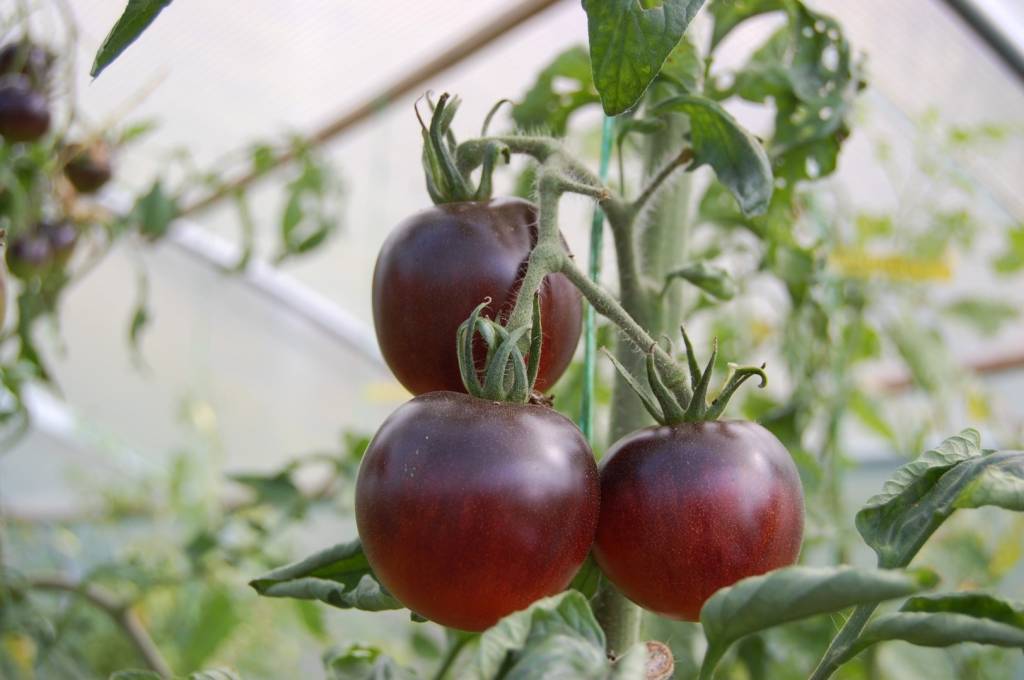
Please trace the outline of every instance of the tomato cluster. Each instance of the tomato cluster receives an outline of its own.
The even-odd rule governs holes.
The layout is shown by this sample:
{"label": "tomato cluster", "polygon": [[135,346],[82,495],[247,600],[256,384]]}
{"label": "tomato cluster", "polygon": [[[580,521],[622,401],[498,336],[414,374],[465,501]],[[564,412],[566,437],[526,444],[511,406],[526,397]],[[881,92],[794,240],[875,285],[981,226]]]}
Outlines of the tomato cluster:
{"label": "tomato cluster", "polygon": [[[44,138],[51,128],[51,114],[48,94],[55,58],[48,50],[27,40],[19,40],[0,47],[0,136],[5,145],[32,143]],[[23,281],[45,278],[52,272],[63,271],[75,248],[79,237],[79,228],[66,219],[44,220],[33,223],[30,216],[25,224],[9,230],[5,258],[9,272]],[[109,148],[103,141],[91,140],[86,143],[66,143],[59,139],[50,141],[58,160],[57,166],[77,194],[94,193],[107,183],[112,175]],[[30,162],[16,167],[17,173],[26,175],[25,185],[39,184],[40,173]],[[0,186],[0,206],[4,205],[9,195]]]}
{"label": "tomato cluster", "polygon": [[51,117],[48,100],[45,91],[53,56],[42,48],[27,42],[15,42],[0,49],[0,134],[7,142],[28,142],[41,138],[50,129]]}
{"label": "tomato cluster", "polygon": [[[537,237],[537,209],[521,199],[466,200],[458,177],[428,174],[428,188],[438,205],[408,218],[391,233],[378,256],[373,281],[373,314],[381,352],[398,380],[416,396],[387,418],[366,450],[356,484],[356,520],[365,555],[380,583],[414,612],[439,623],[464,630],[481,631],[508,614],[567,587],[591,550],[607,578],[638,605],[669,617],[696,621],[703,603],[714,591],[747,577],[795,562],[803,536],[803,493],[795,465],[782,444],[769,431],[751,422],[716,422],[731,392],[760,368],[739,369],[710,408],[704,400],[711,367],[700,376],[687,338],[694,392],[667,393],[651,358],[649,376],[662,408],[644,399],[661,426],[639,430],[612,445],[599,472],[588,444],[574,424],[544,404],[524,403],[531,388],[550,388],[569,364],[580,336],[581,296],[563,275],[548,275],[536,298],[531,352],[541,351],[531,364],[528,389],[492,391],[512,373],[501,361],[521,362],[517,376],[527,375],[516,329],[504,329]],[[443,132],[431,125],[433,159],[446,154]],[[489,298],[492,319],[477,318]],[[461,199],[444,201],[446,186]]]}

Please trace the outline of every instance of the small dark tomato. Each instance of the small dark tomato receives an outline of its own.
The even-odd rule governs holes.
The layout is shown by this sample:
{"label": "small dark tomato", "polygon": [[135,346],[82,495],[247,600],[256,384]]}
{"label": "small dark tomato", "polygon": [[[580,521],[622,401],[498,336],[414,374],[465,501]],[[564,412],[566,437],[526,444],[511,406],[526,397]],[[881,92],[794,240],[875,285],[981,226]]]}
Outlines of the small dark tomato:
{"label": "small dark tomato", "polygon": [[20,74],[28,77],[35,88],[45,89],[55,57],[44,48],[26,41],[20,41],[7,44],[0,51],[0,74]]}
{"label": "small dark tomato", "polygon": [[357,477],[355,505],[357,526],[368,561],[381,583],[410,609],[439,624],[476,632],[492,625],[500,618],[566,588],[591,549],[598,513],[598,474],[589,446],[574,424],[548,407],[485,401],[463,393],[435,392],[416,397],[399,408],[384,423],[368,446]]}
{"label": "small dark tomato", "polygon": [[44,222],[39,224],[36,229],[39,234],[46,238],[49,243],[54,263],[60,267],[65,267],[72,254],[78,241],[78,230],[72,223],[61,221],[59,222]]}
{"label": "small dark tomato", "polygon": [[[373,278],[373,310],[376,333],[383,356],[399,381],[414,394],[440,390],[465,391],[457,361],[456,336],[458,327],[485,298],[493,300],[485,315],[507,315],[514,305],[528,256],[537,238],[537,213],[535,205],[517,198],[502,198],[489,201],[442,204],[418,213],[400,224],[388,237],[378,257]],[[543,342],[536,390],[543,391],[552,385],[569,365],[581,334],[582,307],[579,292],[562,274],[547,275],[540,290]]]}
{"label": "small dark tomato", "polygon": [[601,465],[601,511],[594,549],[595,558],[605,574],[629,599],[656,613],[672,618],[695,621],[710,594],[737,581],[794,563],[799,554],[804,526],[803,490],[792,457],[774,435],[756,423],[741,421],[714,422],[645,428],[627,436],[613,445]]}
{"label": "small dark tomato", "polygon": [[23,235],[12,241],[6,251],[6,261],[8,269],[15,277],[24,281],[43,274],[47,271],[52,261],[53,253],[49,239],[43,234],[34,231],[31,233]]}
{"label": "small dark tomato", "polygon": [[14,74],[0,77],[0,134],[9,142],[22,142],[33,141],[41,137],[49,130],[50,122],[49,106],[45,96],[32,88],[29,80],[25,75]]}
{"label": "small dark tomato", "polygon": [[96,192],[110,180],[112,173],[109,151],[105,145],[96,144],[85,147],[78,144],[72,144],[67,147],[66,151],[68,159],[64,168],[64,174],[79,193],[90,194]]}

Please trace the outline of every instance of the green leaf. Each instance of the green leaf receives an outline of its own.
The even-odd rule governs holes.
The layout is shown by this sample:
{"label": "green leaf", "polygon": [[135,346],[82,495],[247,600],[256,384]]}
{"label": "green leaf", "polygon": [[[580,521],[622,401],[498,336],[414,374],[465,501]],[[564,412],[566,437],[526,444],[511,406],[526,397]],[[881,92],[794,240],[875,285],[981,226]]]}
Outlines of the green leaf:
{"label": "green leaf", "polygon": [[1005,275],[1017,272],[1024,268],[1024,223],[1007,232],[1007,243],[1003,253],[993,260],[992,264],[997,273]]}
{"label": "green leaf", "polygon": [[761,144],[716,102],[703,97],[691,95],[680,95],[661,102],[654,107],[653,113],[678,112],[688,115],[691,125],[691,140],[694,157],[693,169],[706,163],[713,168],[720,182],[729,189],[746,215],[763,213],[767,207],[772,194],[773,182],[771,166],[767,154]]}
{"label": "green leaf", "polygon": [[601,572],[592,555],[588,556],[568,587],[583,593],[589,599],[595,595],[601,578]]}
{"label": "green leaf", "polygon": [[841,664],[852,658],[868,647],[879,642],[894,640],[904,641],[918,646],[943,647],[970,642],[989,645],[1024,649],[1024,603],[1006,601],[984,593],[957,593],[910,598],[898,612],[880,616],[869,623],[851,647],[839,660]]}
{"label": "green leaf", "polygon": [[582,107],[600,101],[593,83],[589,54],[584,46],[574,46],[560,53],[538,76],[536,81],[523,98],[512,108],[512,117],[518,127],[525,130],[544,130],[555,136],[562,136],[566,133],[569,117]]}
{"label": "green leaf", "polygon": [[634,106],[657,75],[666,59],[679,42],[688,25],[705,0],[583,0],[583,5],[588,17],[588,30],[593,77],[606,114],[610,116],[617,115]]}
{"label": "green leaf", "polygon": [[679,278],[685,280],[701,289],[710,295],[720,300],[730,300],[735,296],[737,289],[735,281],[727,271],[719,267],[700,261],[671,272],[666,275],[665,290],[673,279]]}
{"label": "green leaf", "polygon": [[152,320],[148,305],[149,299],[149,284],[148,277],[144,270],[140,270],[137,287],[137,298],[130,321],[128,334],[129,346],[138,359],[141,348],[141,341],[144,330],[148,327]]}
{"label": "green leaf", "polygon": [[126,8],[104,40],[96,54],[90,72],[91,77],[96,78],[130,45],[141,35],[156,18],[162,10],[170,4],[172,0],[128,0]]}
{"label": "green leaf", "polygon": [[957,317],[971,324],[982,334],[988,336],[994,335],[1005,323],[1018,317],[1017,306],[1000,301],[975,298],[961,298],[945,306],[942,310],[947,314]]}
{"label": "green leaf", "polygon": [[162,676],[154,671],[138,669],[128,669],[115,672],[109,676],[109,680],[163,680]]}
{"label": "green leaf", "polygon": [[413,680],[416,675],[396,664],[394,660],[384,654],[376,647],[359,643],[353,643],[343,648],[329,652],[324,656],[324,664],[328,680]]}
{"label": "green leaf", "polygon": [[261,595],[269,597],[285,597],[321,601],[333,606],[344,609],[353,608],[368,611],[378,611],[400,609],[404,607],[378,583],[370,568],[360,543],[357,538],[351,542],[337,545],[315,554],[299,562],[276,569],[263,576],[253,580],[249,584]]}
{"label": "green leaf", "polygon": [[1024,452],[1016,451],[997,452],[980,450],[979,434],[973,430],[966,430],[898,470],[885,485],[882,493],[871,498],[856,516],[856,526],[867,544],[876,551],[880,567],[898,567],[907,565],[932,533],[956,510],[992,506],[1015,511],[1024,511]]}
{"label": "green leaf", "polygon": [[479,680],[491,680],[495,678],[522,680],[556,677],[603,680],[610,677],[612,667],[604,651],[605,637],[593,614],[585,597],[574,589],[555,596],[539,600],[527,609],[507,616],[482,634],[471,662],[460,677]]}
{"label": "green leaf", "polygon": [[176,200],[164,192],[161,182],[157,180],[146,194],[138,198],[129,216],[129,220],[133,223],[141,234],[154,240],[158,239],[166,233],[178,212],[178,208]]}
{"label": "green leaf", "polygon": [[850,410],[859,420],[863,424],[890,443],[895,444],[897,440],[896,433],[882,414],[879,404],[869,399],[862,391],[856,390],[850,394],[847,405]]}
{"label": "green leaf", "polygon": [[195,672],[188,675],[188,680],[242,680],[241,675],[231,669],[218,668]]}
{"label": "green leaf", "polygon": [[301,491],[292,481],[290,468],[268,475],[242,474],[229,474],[228,478],[237,483],[247,487],[255,493],[255,504],[261,504],[270,505],[288,512],[297,513],[303,509],[306,503],[305,498]]}
{"label": "green leaf", "polygon": [[229,589],[216,586],[204,592],[197,609],[197,616],[184,636],[181,644],[182,654],[181,663],[186,668],[201,667],[231,635],[243,620]]}
{"label": "green leaf", "polygon": [[118,132],[116,146],[121,147],[137,141],[156,130],[159,124],[156,120],[149,119],[141,121],[127,126]]}
{"label": "green leaf", "polygon": [[[790,193],[798,180],[819,178],[835,171],[840,144],[849,135],[849,118],[861,81],[860,67],[853,58],[851,48],[838,23],[830,17],[813,12],[801,3],[788,1],[779,3],[738,3],[736,17],[742,20],[745,11],[787,9],[788,25],[776,31],[735,75],[733,87],[713,93],[717,99],[735,94],[754,102],[764,102],[772,97],[776,106],[775,127],[769,148],[776,176],[787,179],[783,192]],[[723,3],[719,12],[732,12],[724,6],[733,3]]]}
{"label": "green leaf", "polygon": [[913,570],[909,571],[862,569],[847,567],[809,567],[797,566],[774,571],[764,575],[744,579],[731,587],[720,590],[709,598],[701,610],[701,622],[708,640],[708,647],[701,671],[701,678],[710,678],[716,665],[731,645],[745,636],[779,625],[818,615],[832,613],[854,606],[875,603],[909,595],[934,586],[938,577],[929,570]]}
{"label": "green leaf", "polygon": [[712,17],[714,26],[712,34],[711,45],[712,50],[738,25],[748,19],[768,12],[784,10],[788,3],[784,0],[714,0],[709,5],[708,10]]}
{"label": "green leaf", "polygon": [[307,631],[315,637],[321,640],[327,638],[327,630],[324,618],[324,610],[313,602],[306,600],[294,600],[295,607],[297,616]]}
{"label": "green leaf", "polygon": [[685,35],[665,60],[659,75],[660,79],[670,81],[682,87],[683,93],[699,93],[703,87],[705,68],[705,62],[698,49]]}

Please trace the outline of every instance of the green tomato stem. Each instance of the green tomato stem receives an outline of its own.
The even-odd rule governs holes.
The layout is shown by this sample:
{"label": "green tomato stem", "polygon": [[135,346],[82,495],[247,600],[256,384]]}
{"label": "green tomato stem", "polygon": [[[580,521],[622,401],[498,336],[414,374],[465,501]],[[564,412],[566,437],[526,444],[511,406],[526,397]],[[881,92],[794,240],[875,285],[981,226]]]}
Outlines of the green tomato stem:
{"label": "green tomato stem", "polygon": [[681,388],[689,392],[688,376],[668,353],[663,349],[656,342],[611,295],[599,285],[593,282],[566,257],[563,261],[560,271],[577,287],[598,313],[602,314],[620,328],[633,344],[643,351],[652,351],[655,361],[667,388],[677,393]]}
{"label": "green tomato stem", "polygon": [[846,655],[853,645],[877,608],[878,604],[868,604],[857,607],[833,641],[808,680],[826,680],[847,660]]}
{"label": "green tomato stem", "polygon": [[443,680],[454,664],[465,645],[476,636],[459,633],[449,646],[441,663],[433,677],[433,680]]}

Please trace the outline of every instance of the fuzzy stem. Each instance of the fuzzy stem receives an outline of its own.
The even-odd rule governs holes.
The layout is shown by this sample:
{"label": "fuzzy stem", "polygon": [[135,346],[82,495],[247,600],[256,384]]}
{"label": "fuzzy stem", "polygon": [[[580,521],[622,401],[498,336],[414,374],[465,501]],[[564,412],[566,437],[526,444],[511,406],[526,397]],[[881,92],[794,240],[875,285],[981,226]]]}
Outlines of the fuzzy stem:
{"label": "fuzzy stem", "polygon": [[563,274],[580,290],[597,312],[603,315],[617,325],[637,348],[643,351],[651,351],[667,387],[675,393],[681,385],[688,390],[688,377],[669,354],[663,349],[656,342],[611,295],[600,286],[593,282],[566,257],[559,271]]}
{"label": "fuzzy stem", "polygon": [[594,600],[593,609],[598,622],[606,635],[606,651],[612,658],[618,658],[639,640],[643,611],[619,592],[607,579],[602,579],[602,584]]}
{"label": "fuzzy stem", "polygon": [[651,198],[661,186],[673,173],[677,169],[689,163],[693,158],[693,151],[689,148],[685,148],[666,164],[650,181],[647,186],[643,191],[633,202],[630,206],[630,210],[635,214],[639,214],[649,202]]}
{"label": "fuzzy stem", "polygon": [[433,677],[433,680],[443,680],[451,669],[463,648],[474,636],[459,633],[449,646],[441,663]]}

